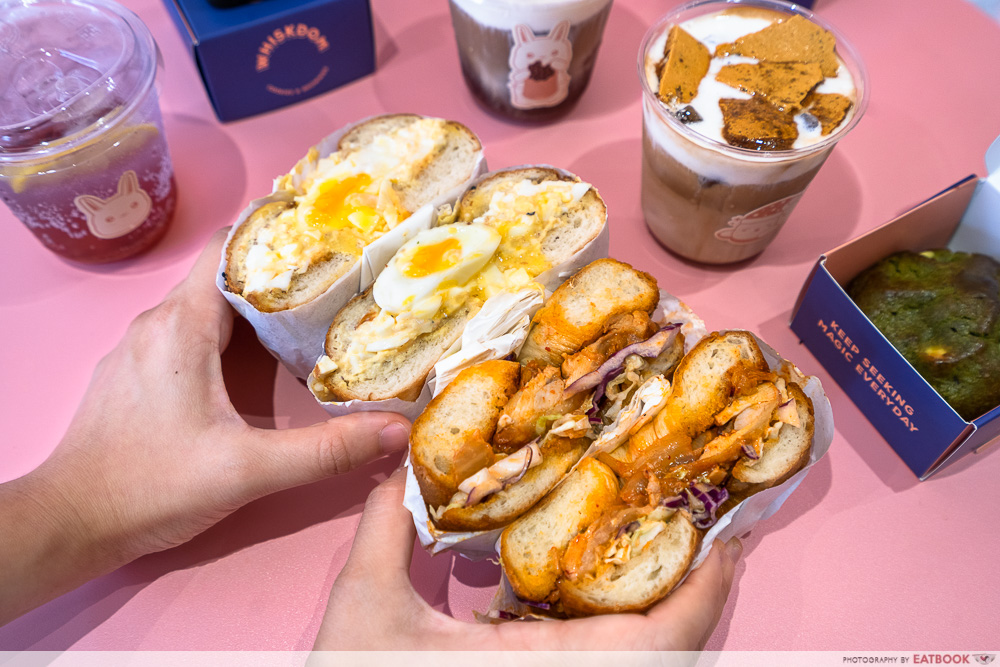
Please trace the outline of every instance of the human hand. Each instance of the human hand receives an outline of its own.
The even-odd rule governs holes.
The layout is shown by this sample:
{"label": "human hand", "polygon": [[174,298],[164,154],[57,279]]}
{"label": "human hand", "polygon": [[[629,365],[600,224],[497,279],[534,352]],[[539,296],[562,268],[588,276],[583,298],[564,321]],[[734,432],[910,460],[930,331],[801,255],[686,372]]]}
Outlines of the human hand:
{"label": "human hand", "polygon": [[494,625],[461,622],[433,609],[414,591],[409,574],[415,534],[410,513],[402,506],[404,474],[401,468],[372,492],[365,507],[350,555],[334,585],[314,650],[624,650],[699,650],[704,646],[718,622],[730,590],[736,561],[743,550],[738,538],[724,545],[717,540],[706,560],[673,593],[644,614],[624,614],[541,622],[512,622]]}
{"label": "human hand", "polygon": [[174,288],[160,305],[136,317],[118,346],[100,362],[63,440],[48,459],[31,474],[0,486],[0,533],[14,536],[0,552],[0,591],[0,624],[59,594],[142,555],[180,545],[250,501],[276,491],[346,472],[386,453],[406,448],[409,424],[399,414],[357,413],[304,428],[276,431],[250,427],[231,405],[223,380],[220,357],[232,333],[233,311],[214,284],[225,230],[220,230],[206,247],[187,278]]}

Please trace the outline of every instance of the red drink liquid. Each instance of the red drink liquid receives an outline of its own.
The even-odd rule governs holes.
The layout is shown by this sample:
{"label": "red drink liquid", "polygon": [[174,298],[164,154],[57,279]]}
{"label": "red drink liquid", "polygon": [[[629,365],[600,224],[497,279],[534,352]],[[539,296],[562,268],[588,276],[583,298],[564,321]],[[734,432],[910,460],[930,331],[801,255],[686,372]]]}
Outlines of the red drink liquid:
{"label": "red drink liquid", "polygon": [[109,0],[34,0],[12,4],[3,24],[11,28],[0,52],[0,198],[47,248],[70,260],[93,263],[116,261],[147,249],[164,235],[176,205],[176,189],[154,83],[157,66],[156,47],[149,32],[134,14]]}
{"label": "red drink liquid", "polygon": [[155,96],[151,96],[147,106],[153,121],[128,126],[67,157],[33,167],[34,174],[0,175],[0,198],[47,248],[68,259],[81,262],[96,263],[116,261],[138,253],[154,245],[165,234],[176,205],[176,188],[168,148],[161,128]]}

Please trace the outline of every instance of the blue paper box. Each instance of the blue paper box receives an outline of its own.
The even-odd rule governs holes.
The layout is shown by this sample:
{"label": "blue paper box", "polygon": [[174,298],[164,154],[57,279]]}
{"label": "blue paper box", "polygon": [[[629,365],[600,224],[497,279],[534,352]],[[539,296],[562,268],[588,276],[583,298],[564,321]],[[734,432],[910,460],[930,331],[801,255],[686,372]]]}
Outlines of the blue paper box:
{"label": "blue paper box", "polygon": [[970,176],[886,224],[827,253],[820,258],[800,294],[792,316],[791,328],[909,467],[922,481],[970,452],[980,450],[1000,438],[1000,406],[970,422],[963,420],[935,391],[873,325],[848,296],[844,288],[861,271],[891,253],[904,250],[919,251],[941,247],[986,254],[1000,260],[1000,138],[987,151],[988,179]]}
{"label": "blue paper box", "polygon": [[207,0],[164,0],[183,36],[189,44],[215,112],[221,121],[229,121],[279,108],[323,93],[374,71],[375,61],[371,11],[368,0],[262,0],[241,6],[222,8],[213,7]]}

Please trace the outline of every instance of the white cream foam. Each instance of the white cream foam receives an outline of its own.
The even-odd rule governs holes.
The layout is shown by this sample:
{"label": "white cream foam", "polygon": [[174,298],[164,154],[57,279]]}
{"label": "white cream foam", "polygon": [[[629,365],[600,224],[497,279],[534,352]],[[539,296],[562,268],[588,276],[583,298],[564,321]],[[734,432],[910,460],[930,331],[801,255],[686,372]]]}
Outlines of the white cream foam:
{"label": "white cream foam", "polygon": [[451,2],[482,25],[511,31],[517,24],[526,24],[535,32],[548,32],[558,23],[563,20],[569,20],[571,24],[577,24],[593,16],[610,4],[613,0],[451,0]]}
{"label": "white cream foam", "polygon": [[772,184],[795,178],[813,168],[824,158],[826,150],[819,150],[810,157],[776,159],[775,155],[764,152],[742,151],[737,158],[722,152],[732,148],[727,145],[720,147],[706,139],[705,146],[699,146],[683,135],[663,116],[669,113],[663,106],[648,97],[644,97],[644,127],[652,142],[678,162],[705,179],[736,185],[761,185]]}

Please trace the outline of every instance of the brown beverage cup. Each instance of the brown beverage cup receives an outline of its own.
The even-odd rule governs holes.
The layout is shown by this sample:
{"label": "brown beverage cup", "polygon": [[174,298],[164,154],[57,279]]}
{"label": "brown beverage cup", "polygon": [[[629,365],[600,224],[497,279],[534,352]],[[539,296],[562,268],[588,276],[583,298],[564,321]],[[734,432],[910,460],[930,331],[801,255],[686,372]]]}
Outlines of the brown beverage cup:
{"label": "brown beverage cup", "polygon": [[549,120],[566,113],[578,100],[587,86],[595,63],[612,0],[449,0],[450,8],[463,76],[469,88],[480,103],[497,114],[517,120]]}
{"label": "brown beverage cup", "polygon": [[[676,8],[650,28],[639,49],[638,69],[643,91],[643,128],[641,202],[646,225],[663,246],[682,257],[703,263],[722,264],[741,261],[759,254],[773,240],[838,141],[858,123],[869,101],[867,73],[854,49],[835,31],[812,13],[795,6],[770,0],[699,0]],[[697,17],[729,9],[746,7],[802,16],[835,35],[837,54],[853,80],[857,96],[850,114],[835,131],[807,147],[775,151],[760,151],[732,146],[722,141],[709,138],[679,120],[659,98],[654,63],[661,58],[670,27]]]}

